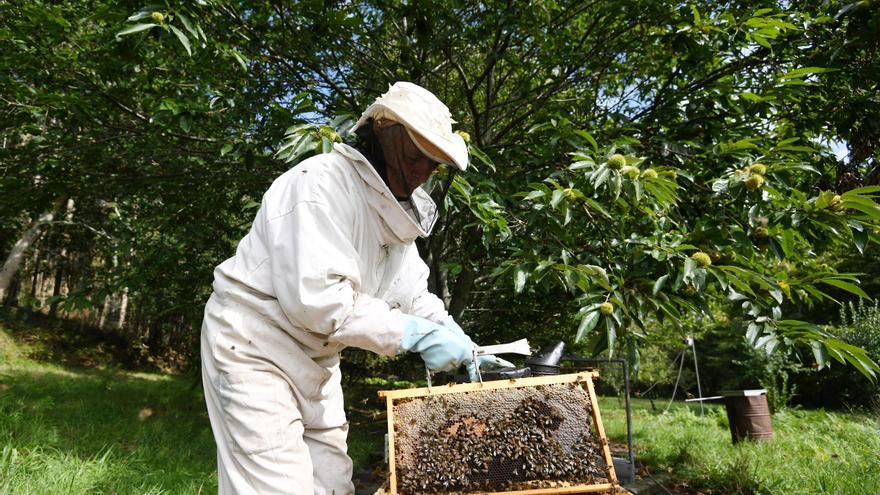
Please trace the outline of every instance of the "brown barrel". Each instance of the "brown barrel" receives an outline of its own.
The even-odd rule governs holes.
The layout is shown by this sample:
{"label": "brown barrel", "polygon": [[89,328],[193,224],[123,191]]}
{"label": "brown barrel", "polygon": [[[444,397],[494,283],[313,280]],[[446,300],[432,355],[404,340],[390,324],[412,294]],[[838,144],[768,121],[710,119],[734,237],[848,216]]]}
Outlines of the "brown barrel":
{"label": "brown barrel", "polygon": [[733,443],[737,443],[742,440],[753,440],[760,441],[769,440],[773,438],[772,420],[765,394],[757,395],[739,394],[735,393],[725,394],[724,399]]}

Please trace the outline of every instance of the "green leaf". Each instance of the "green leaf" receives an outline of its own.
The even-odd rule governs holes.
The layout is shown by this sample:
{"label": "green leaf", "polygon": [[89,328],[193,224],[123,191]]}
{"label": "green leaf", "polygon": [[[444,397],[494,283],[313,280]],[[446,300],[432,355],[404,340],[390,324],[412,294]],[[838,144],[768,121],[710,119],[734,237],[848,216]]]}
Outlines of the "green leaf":
{"label": "green leaf", "polygon": [[880,186],[866,186],[850,190],[842,194],[843,197],[847,196],[856,195],[865,195],[880,192]]}
{"label": "green leaf", "polygon": [[233,56],[242,68],[246,71],[248,70],[247,62],[250,61],[236,50],[232,50],[231,52]]}
{"label": "green leaf", "polygon": [[755,294],[751,288],[749,284],[744,281],[739,277],[733,273],[727,272],[727,278],[730,284],[740,291],[755,297]]}
{"label": "green leaf", "polygon": [[158,26],[158,24],[152,23],[139,23],[141,24],[136,24],[120,31],[115,35],[117,39],[122,36],[123,36],[143,31],[148,30],[154,27]]}
{"label": "green leaf", "polygon": [[623,177],[619,174],[615,174],[614,181],[614,200],[616,201],[619,197],[621,193],[622,189],[623,181]]}
{"label": "green leaf", "polygon": [[599,311],[593,311],[585,314],[578,327],[575,339],[575,342],[579,342],[585,334],[593,330],[600,320],[600,315]]}
{"label": "green leaf", "polygon": [[125,22],[132,22],[141,20],[146,18],[151,17],[152,11],[150,10],[142,10],[128,17]]}
{"label": "green leaf", "polygon": [[180,20],[186,30],[187,30],[197,41],[199,37],[198,32],[194,29],[192,24],[188,17],[181,13],[178,13],[177,16]]}
{"label": "green leaf", "polygon": [[597,277],[601,280],[601,285],[609,291],[611,289],[610,282],[609,278],[605,269],[599,266],[593,265],[578,265],[578,269],[583,272],[591,276]]}
{"label": "green leaf", "polygon": [[752,33],[754,34],[750,34],[750,37],[760,45],[769,49],[773,49],[772,48],[770,44],[764,36]]}
{"label": "green leaf", "polygon": [[786,256],[785,251],[783,247],[775,237],[769,237],[768,242],[773,253],[780,261],[784,260]]}
{"label": "green leaf", "polygon": [[608,345],[609,357],[613,357],[614,352],[616,344],[617,330],[617,325],[614,319],[610,317],[605,317],[606,327],[606,333]]}
{"label": "green leaf", "polygon": [[492,172],[496,171],[495,165],[488,155],[487,155],[473,144],[468,144],[468,150],[470,154],[478,159],[482,163],[488,167]]}
{"label": "green leaf", "polygon": [[599,189],[602,184],[609,178],[611,170],[604,166],[598,170],[596,175],[594,178],[593,188]]}
{"label": "green leaf", "polygon": [[855,242],[856,247],[860,254],[864,254],[865,248],[869,240],[868,232],[865,230],[852,229],[854,244]]}
{"label": "green leaf", "polygon": [[681,243],[683,244],[680,244],[675,247],[675,251],[697,250],[700,249],[696,246],[691,244],[685,243]]}
{"label": "green leaf", "polygon": [[810,343],[814,358],[820,370],[827,366],[830,360],[825,347],[822,343],[816,340],[812,340]]}
{"label": "green leaf", "polygon": [[751,322],[747,328],[746,336],[747,340],[751,345],[756,347],[757,340],[761,335],[761,327],[757,324],[755,322]]}
{"label": "green leaf", "polygon": [[781,240],[780,244],[784,253],[786,257],[791,258],[795,258],[795,246],[794,233],[792,229],[784,229],[781,234]]}
{"label": "green leaf", "polygon": [[190,43],[186,35],[176,27],[170,24],[169,26],[171,30],[177,37],[186,50],[189,56],[193,55],[192,54]]}
{"label": "green leaf", "polygon": [[748,296],[742,294],[737,292],[732,288],[729,289],[729,293],[726,299],[732,302],[748,300]]}
{"label": "green leaf", "polygon": [[726,275],[714,267],[710,267],[706,270],[715,277],[722,289],[727,292],[729,285]]}
{"label": "green leaf", "polygon": [[530,192],[523,198],[526,201],[528,201],[536,199],[542,197],[546,195],[546,192],[541,190],[534,190]]}
{"label": "green leaf", "polygon": [[795,164],[793,165],[787,165],[782,168],[785,170],[800,170],[809,172],[818,175],[823,174],[819,170],[812,166],[804,164]]}
{"label": "green leaf", "polygon": [[753,138],[746,138],[734,142],[722,143],[719,147],[722,154],[728,153],[741,150],[750,149],[755,149],[759,147],[753,142]]}
{"label": "green leaf", "polygon": [[287,136],[287,139],[278,150],[276,153],[277,156],[287,155],[291,149],[296,147],[299,143],[305,139],[308,139],[308,134],[304,133],[298,134],[292,133]]}
{"label": "green leaf", "polygon": [[743,92],[738,95],[746,100],[756,102],[771,101],[776,98],[770,97],[763,97],[754,93],[750,92]]}
{"label": "green leaf", "polygon": [[585,139],[591,146],[593,148],[594,152],[598,152],[598,145],[596,141],[591,134],[583,130],[575,130],[574,132],[578,135]]}
{"label": "green leaf", "polygon": [[658,278],[654,283],[652,291],[652,295],[656,296],[670,276],[669,274],[665,274]]}
{"label": "green leaf", "polygon": [[191,117],[185,113],[180,116],[179,123],[180,128],[185,132],[183,133],[189,133],[191,126]]}
{"label": "green leaf", "polygon": [[871,299],[863,290],[854,284],[837,279],[829,278],[824,278],[820,280],[823,283],[834,286],[866,299]]}
{"label": "green leaf", "polygon": [[810,285],[806,285],[802,287],[806,291],[816,299],[820,301],[825,300],[829,300],[834,301],[835,299],[828,294],[819,290],[814,287]]}
{"label": "green leaf", "polygon": [[781,289],[778,288],[774,289],[768,290],[772,298],[777,301],[780,305],[783,301],[783,293]]}
{"label": "green leaf", "polygon": [[690,258],[686,258],[684,264],[684,274],[683,279],[687,280],[693,277],[694,271],[696,267],[696,264],[694,260]]}
{"label": "green leaf", "polygon": [[795,69],[781,76],[780,79],[787,79],[798,78],[802,77],[806,75],[829,72],[835,71],[836,69],[825,68],[819,67],[802,67],[804,68]]}
{"label": "green leaf", "polygon": [[556,208],[564,196],[564,191],[557,189],[552,192],[550,203],[550,207]]}
{"label": "green leaf", "polygon": [[613,219],[612,215],[607,211],[596,201],[590,198],[586,198],[585,201],[590,207],[593,210],[599,213],[607,219]]}

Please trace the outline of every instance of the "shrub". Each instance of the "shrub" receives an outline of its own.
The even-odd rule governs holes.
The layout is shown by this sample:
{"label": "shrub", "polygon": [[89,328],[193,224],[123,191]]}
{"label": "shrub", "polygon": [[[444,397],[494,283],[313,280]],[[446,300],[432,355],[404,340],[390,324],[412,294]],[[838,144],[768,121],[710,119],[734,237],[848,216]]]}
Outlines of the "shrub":
{"label": "shrub", "polygon": [[798,386],[793,379],[795,375],[800,374],[807,370],[791,357],[780,351],[768,355],[763,349],[756,349],[752,347],[748,347],[751,355],[749,359],[741,363],[746,367],[747,375],[759,383],[761,387],[767,390],[767,398],[770,409],[773,413],[783,410],[789,405],[797,392]]}
{"label": "shrub", "polygon": [[873,306],[866,305],[861,299],[856,307],[851,301],[840,310],[841,326],[839,336],[848,343],[862,347],[876,360],[880,357],[880,304],[876,300]]}
{"label": "shrub", "polygon": [[[851,368],[843,366],[833,366],[828,370],[821,371],[818,379],[800,383],[800,389],[813,388],[814,392],[810,393],[805,402],[809,405],[842,405],[880,411],[880,383],[873,383]],[[833,333],[846,343],[864,348],[875,361],[880,357],[880,304],[874,301],[873,305],[861,301],[857,304],[849,303],[840,308],[840,324],[836,329],[832,328]]]}
{"label": "shrub", "polygon": [[[865,304],[864,300],[860,300],[857,306],[851,302],[841,308],[841,326],[839,330],[839,337],[847,343],[864,348],[875,361],[880,359],[880,304],[876,300],[873,305]],[[848,373],[852,370],[839,370],[845,379],[843,380],[844,390],[854,405],[867,406],[880,410],[880,384],[870,382],[858,374]]]}

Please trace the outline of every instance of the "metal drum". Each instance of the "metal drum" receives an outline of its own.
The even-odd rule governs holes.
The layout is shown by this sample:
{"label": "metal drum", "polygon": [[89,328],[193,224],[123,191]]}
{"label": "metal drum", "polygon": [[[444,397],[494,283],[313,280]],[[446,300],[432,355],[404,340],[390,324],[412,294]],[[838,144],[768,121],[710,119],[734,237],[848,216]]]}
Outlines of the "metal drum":
{"label": "metal drum", "polygon": [[743,440],[763,441],[773,439],[772,420],[767,400],[767,391],[763,389],[755,390],[739,390],[722,392],[726,408],[733,444]]}

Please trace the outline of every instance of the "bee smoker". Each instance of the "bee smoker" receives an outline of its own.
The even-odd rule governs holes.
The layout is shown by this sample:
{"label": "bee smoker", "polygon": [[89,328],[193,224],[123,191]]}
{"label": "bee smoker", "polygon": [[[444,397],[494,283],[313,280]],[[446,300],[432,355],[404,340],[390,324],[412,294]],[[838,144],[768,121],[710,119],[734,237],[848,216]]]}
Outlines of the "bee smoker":
{"label": "bee smoker", "polygon": [[[538,353],[528,358],[523,367],[508,367],[487,371],[479,371],[480,381],[488,381],[514,379],[536,376],[558,375],[560,371],[559,363],[562,359],[565,346],[564,342],[560,341],[544,348]],[[502,350],[510,351],[506,349],[493,349],[493,345],[479,348],[477,355],[498,353]],[[458,383],[467,383],[468,377],[464,375],[456,375],[453,380]]]}
{"label": "bee smoker", "polygon": [[565,346],[564,342],[560,341],[542,349],[539,353],[532,356],[525,361],[526,365],[531,371],[531,376],[558,375],[560,370],[559,363],[562,359]]}

